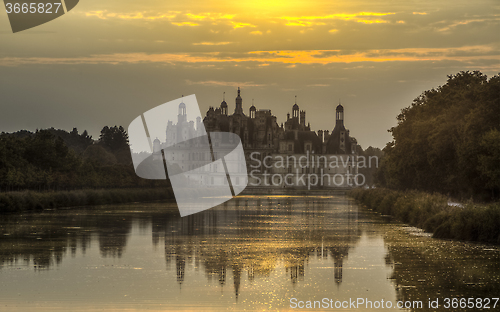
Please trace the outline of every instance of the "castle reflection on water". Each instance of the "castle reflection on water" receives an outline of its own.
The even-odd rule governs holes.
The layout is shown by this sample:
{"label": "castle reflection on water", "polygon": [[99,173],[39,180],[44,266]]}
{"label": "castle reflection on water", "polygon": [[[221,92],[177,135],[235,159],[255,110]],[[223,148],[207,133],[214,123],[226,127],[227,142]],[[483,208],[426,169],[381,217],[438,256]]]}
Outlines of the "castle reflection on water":
{"label": "castle reflection on water", "polygon": [[302,300],[329,298],[340,300],[359,297],[371,300],[427,300],[431,298],[485,298],[496,293],[500,286],[500,250],[496,247],[445,241],[410,234],[399,224],[388,223],[367,209],[360,208],[346,197],[338,196],[239,196],[219,206],[195,215],[181,218],[174,203],[139,203],[2,216],[0,220],[0,301],[5,311],[73,311],[78,306],[78,311],[169,310],[193,311],[201,307],[206,311],[237,310],[288,310],[290,297]]}
{"label": "castle reflection on water", "polygon": [[361,236],[361,231],[358,227],[358,208],[345,197],[317,196],[313,197],[301,196],[241,196],[212,209],[183,218],[179,217],[177,212],[165,212],[165,205],[170,205],[170,211],[175,211],[175,204],[141,204],[78,210],[7,216],[0,225],[0,270],[5,267],[22,265],[35,270],[47,270],[62,263],[67,256],[75,257],[79,248],[82,256],[97,243],[101,258],[120,258],[127,253],[127,244],[136,225],[142,232],[152,229],[152,244],[155,249],[161,248],[164,241],[167,271],[176,270],[176,283],[181,288],[185,282],[186,266],[190,265],[201,279],[203,274],[209,283],[215,282],[223,286],[232,283],[237,300],[243,280],[250,282],[261,277],[268,277],[276,270],[285,269],[291,283],[298,283],[304,279],[305,269],[312,257],[329,261],[334,269],[330,271],[333,283],[342,284],[343,263],[348,257],[349,249],[354,246]]}
{"label": "castle reflection on water", "polygon": [[310,201],[305,197],[259,197],[245,196],[226,203],[217,209],[180,219],[168,220],[164,223],[153,222],[153,241],[158,243],[164,235],[167,268],[175,267],[179,286],[183,284],[187,262],[193,262],[195,269],[202,269],[209,280],[215,279],[222,285],[226,285],[228,271],[232,272],[235,295],[238,296],[242,275],[246,274],[249,281],[259,277],[267,277],[280,266],[284,266],[293,284],[303,280],[306,266],[311,257],[330,259],[333,266],[333,278],[336,283],[341,283],[343,262],[348,256],[349,249],[357,242],[361,234],[358,229],[357,210],[345,199],[339,200],[337,205],[325,206],[324,202],[326,198],[316,198]]}

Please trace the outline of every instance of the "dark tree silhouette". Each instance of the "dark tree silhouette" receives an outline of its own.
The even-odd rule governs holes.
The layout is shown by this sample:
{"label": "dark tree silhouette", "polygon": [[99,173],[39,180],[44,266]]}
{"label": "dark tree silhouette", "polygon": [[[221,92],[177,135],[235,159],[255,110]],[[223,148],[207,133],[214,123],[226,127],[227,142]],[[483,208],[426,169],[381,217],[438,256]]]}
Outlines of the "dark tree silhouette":
{"label": "dark tree silhouette", "polygon": [[471,72],[467,71],[448,76],[446,85],[425,92],[397,116],[398,125],[390,129],[394,140],[385,147],[385,159],[382,163],[379,178],[380,184],[397,189],[417,189],[427,191],[435,191],[465,197],[475,196],[485,198],[498,197],[500,188],[498,181],[499,148],[496,140],[500,126],[500,76],[495,76],[488,80],[486,76],[478,71]]}

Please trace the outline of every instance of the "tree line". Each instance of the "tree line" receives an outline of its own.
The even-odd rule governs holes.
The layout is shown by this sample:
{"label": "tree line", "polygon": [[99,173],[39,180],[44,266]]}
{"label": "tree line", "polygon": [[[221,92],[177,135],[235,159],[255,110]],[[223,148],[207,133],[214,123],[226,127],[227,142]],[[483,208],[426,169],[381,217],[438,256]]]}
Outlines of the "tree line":
{"label": "tree line", "polygon": [[388,143],[384,149],[384,158],[376,177],[379,185],[400,190],[412,189],[433,192],[438,192],[464,198],[474,198],[482,200],[498,199],[500,192],[500,76],[496,75],[490,78],[478,71],[463,71],[454,75],[450,75],[445,85],[424,92],[408,107],[404,108],[397,117],[397,125],[389,130],[393,137],[393,141]]}
{"label": "tree line", "polygon": [[129,148],[127,132],[120,126],[106,127],[101,130],[100,139],[94,140],[85,130],[81,135],[75,127],[71,132],[52,128],[32,132],[24,130],[13,133],[0,133],[0,191],[33,190],[37,191],[58,190],[69,190],[89,188],[118,188],[168,186],[168,181],[141,179],[135,175]]}

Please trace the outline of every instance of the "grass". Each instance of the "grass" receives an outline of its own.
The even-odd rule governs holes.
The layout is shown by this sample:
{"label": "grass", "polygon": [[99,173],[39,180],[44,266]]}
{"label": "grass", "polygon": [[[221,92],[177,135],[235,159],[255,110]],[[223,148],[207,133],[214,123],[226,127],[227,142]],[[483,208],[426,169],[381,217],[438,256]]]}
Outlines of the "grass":
{"label": "grass", "polygon": [[28,191],[0,193],[0,213],[8,213],[69,207],[111,204],[172,199],[174,194],[171,189],[161,188],[156,188],[144,189],[139,188],[135,189],[108,189],[96,190],[90,189],[70,191],[38,192]]}
{"label": "grass", "polygon": [[495,203],[483,206],[468,202],[464,207],[453,207],[448,205],[448,200],[444,195],[413,191],[398,191],[381,188],[375,189],[355,189],[349,192],[350,196],[373,210],[385,215],[390,215],[400,221],[423,229],[428,232],[433,233],[433,237],[438,238],[472,241],[500,244],[500,203]]}

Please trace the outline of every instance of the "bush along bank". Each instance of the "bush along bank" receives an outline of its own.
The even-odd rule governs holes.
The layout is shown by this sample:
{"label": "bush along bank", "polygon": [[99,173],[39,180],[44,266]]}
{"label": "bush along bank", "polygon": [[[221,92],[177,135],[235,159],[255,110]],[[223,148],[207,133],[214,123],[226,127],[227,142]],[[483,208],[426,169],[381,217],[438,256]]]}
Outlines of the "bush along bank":
{"label": "bush along bank", "polygon": [[165,188],[149,188],[145,189],[135,188],[130,189],[108,189],[94,190],[90,189],[70,191],[40,192],[28,191],[0,193],[0,213],[8,213],[69,207],[96,205],[114,204],[151,201],[172,199],[174,198],[172,190]]}
{"label": "bush along bank", "polygon": [[423,229],[428,232],[433,233],[434,238],[452,239],[500,244],[500,203],[495,203],[483,206],[471,203],[467,204],[462,207],[448,205],[447,197],[439,194],[432,194],[416,191],[398,191],[381,188],[374,189],[355,189],[350,191],[349,195],[364,205],[381,214],[390,215],[400,221]]}

